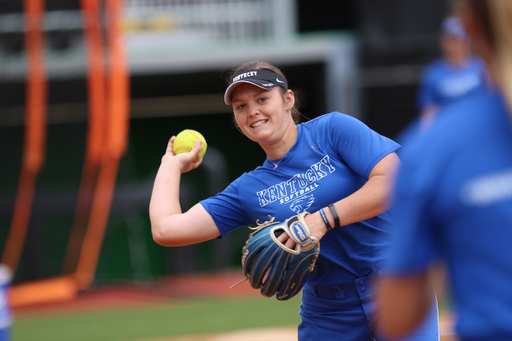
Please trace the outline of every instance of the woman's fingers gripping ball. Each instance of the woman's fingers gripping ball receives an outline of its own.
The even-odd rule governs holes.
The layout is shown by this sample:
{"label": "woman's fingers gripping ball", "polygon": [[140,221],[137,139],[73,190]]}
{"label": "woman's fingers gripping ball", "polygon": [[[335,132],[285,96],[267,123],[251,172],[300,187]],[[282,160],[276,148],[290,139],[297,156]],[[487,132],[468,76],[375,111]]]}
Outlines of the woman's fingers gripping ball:
{"label": "woman's fingers gripping ball", "polygon": [[177,154],[174,150],[175,150],[176,136],[174,136],[169,140],[165,155],[164,155],[162,162],[168,159],[172,159],[173,162],[177,162],[179,165],[182,173],[187,172],[196,168],[202,163],[203,158],[199,157],[203,146],[202,140],[198,140],[194,143],[192,148],[187,151],[183,151]]}
{"label": "woman's fingers gripping ball", "polygon": [[277,239],[280,242],[290,249],[295,249],[296,244],[294,240],[285,232],[283,230],[283,233],[278,236]]}

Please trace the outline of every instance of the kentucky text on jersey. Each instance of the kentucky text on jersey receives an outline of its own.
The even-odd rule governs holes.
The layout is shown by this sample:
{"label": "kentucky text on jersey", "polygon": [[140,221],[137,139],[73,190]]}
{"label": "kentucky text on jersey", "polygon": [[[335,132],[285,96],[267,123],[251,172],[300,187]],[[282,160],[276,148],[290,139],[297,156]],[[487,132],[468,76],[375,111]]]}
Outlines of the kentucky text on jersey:
{"label": "kentucky text on jersey", "polygon": [[315,182],[333,173],[336,169],[331,164],[329,156],[327,155],[318,162],[314,164],[304,173],[295,175],[288,180],[272,186],[257,193],[260,207],[262,207],[281,199],[281,203],[285,203],[292,199],[315,189],[319,185]]}
{"label": "kentucky text on jersey", "polygon": [[250,77],[253,77],[257,76],[257,71],[250,71],[241,74],[233,78],[232,83],[234,83],[242,79]]}

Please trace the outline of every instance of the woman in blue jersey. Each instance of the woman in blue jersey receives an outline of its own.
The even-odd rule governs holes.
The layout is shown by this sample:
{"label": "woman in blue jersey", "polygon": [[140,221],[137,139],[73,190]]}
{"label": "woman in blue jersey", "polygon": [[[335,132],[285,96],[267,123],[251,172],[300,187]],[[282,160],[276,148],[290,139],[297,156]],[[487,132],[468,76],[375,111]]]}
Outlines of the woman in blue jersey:
{"label": "woman in blue jersey", "polygon": [[382,279],[381,326],[388,335],[398,337],[415,327],[429,306],[432,298],[432,271],[440,263],[445,265],[452,299],[456,333],[461,340],[512,340],[512,252],[510,247],[512,240],[512,0],[460,0],[456,11],[472,40],[475,50],[484,60],[488,66],[494,86],[489,89],[482,89],[461,101],[444,109],[431,127],[404,152],[396,187],[395,213],[397,222],[386,277]]}
{"label": "woman in blue jersey", "polygon": [[[174,136],[170,140],[156,177],[150,205],[150,215],[154,240],[163,246],[175,246],[192,244],[223,236],[237,228],[268,220],[269,215],[281,222],[304,211],[312,213],[304,217],[312,235],[320,239],[321,251],[314,270],[309,276],[303,291],[299,340],[373,340],[377,322],[373,319],[373,289],[368,284],[377,278],[382,267],[390,229],[389,199],[395,172],[399,162],[395,151],[400,147],[395,142],[378,134],[355,118],[334,112],[298,125],[300,114],[296,107],[295,95],[288,87],[287,80],[279,69],[263,62],[252,62],[243,65],[234,72],[224,96],[225,103],[232,106],[236,124],[244,135],[261,146],[267,156],[262,165],[236,179],[222,192],[195,205],[187,212],[181,212],[179,200],[180,175],[198,167],[201,161],[193,162],[200,149],[200,142],[188,153],[175,155],[172,151]],[[421,332],[431,336],[414,340],[437,340],[437,312],[433,311],[432,318]],[[280,240],[292,248],[293,242],[283,233]]]}
{"label": "woman in blue jersey", "polygon": [[471,43],[459,19],[455,17],[448,17],[442,22],[440,44],[442,53],[442,57],[434,61],[427,66],[423,73],[418,94],[418,105],[421,111],[421,115],[422,124],[427,126],[434,117],[441,107],[461,99],[479,88],[483,87],[488,80],[487,72],[484,62],[477,56],[473,55],[471,48]]}

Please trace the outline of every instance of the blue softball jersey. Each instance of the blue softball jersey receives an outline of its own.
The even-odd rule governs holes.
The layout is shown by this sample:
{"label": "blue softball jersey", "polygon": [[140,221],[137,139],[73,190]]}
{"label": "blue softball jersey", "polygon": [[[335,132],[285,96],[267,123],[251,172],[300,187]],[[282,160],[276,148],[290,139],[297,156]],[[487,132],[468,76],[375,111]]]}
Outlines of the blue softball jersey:
{"label": "blue softball jersey", "polygon": [[[223,192],[200,202],[213,218],[222,235],[242,226],[253,225],[269,220],[269,215],[281,222],[290,217],[305,211],[314,212],[355,192],[366,182],[372,169],[383,157],[399,148],[398,144],[372,130],[360,121],[350,116],[334,112],[298,125],[298,136],[294,145],[279,163],[277,168],[267,159],[263,165],[250,172],[245,173],[228,186]],[[389,242],[388,234],[390,229],[391,213],[389,211],[370,219],[331,230],[321,239],[321,251],[314,270],[308,278],[309,285],[332,285],[363,276],[377,270],[383,264],[385,257],[385,249]]]}
{"label": "blue softball jersey", "polygon": [[419,108],[423,108],[428,105],[436,105],[440,107],[462,98],[485,85],[487,81],[487,72],[485,64],[478,57],[470,57],[464,65],[458,66],[452,65],[442,58],[440,58],[428,65],[423,72],[417,99]]}
{"label": "blue softball jersey", "polygon": [[481,89],[476,94],[445,108],[439,119],[404,151],[396,188],[395,201],[396,227],[389,259],[388,270],[397,275],[411,275],[423,273],[434,262],[440,259],[446,262],[458,321],[455,328],[462,340],[512,340],[512,122],[503,97],[498,91]]}

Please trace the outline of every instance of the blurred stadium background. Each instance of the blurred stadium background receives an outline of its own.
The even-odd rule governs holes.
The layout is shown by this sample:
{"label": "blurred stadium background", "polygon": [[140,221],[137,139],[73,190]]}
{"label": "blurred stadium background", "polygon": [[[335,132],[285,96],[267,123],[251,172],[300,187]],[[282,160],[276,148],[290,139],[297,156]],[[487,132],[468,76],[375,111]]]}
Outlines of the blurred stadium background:
{"label": "blurred stadium background", "polygon": [[[127,146],[120,157],[112,199],[103,235],[98,239],[100,248],[90,287],[127,282],[144,286],[171,276],[238,269],[241,248],[248,234],[247,229],[240,229],[223,239],[192,246],[173,248],[160,247],[151,240],[148,207],[152,183],[167,141],[173,135],[186,128],[200,130],[210,145],[201,168],[182,177],[182,205],[184,210],[203,198],[215,194],[241,174],[261,164],[265,156],[257,145],[247,140],[233,126],[229,107],[223,104],[222,96],[228,71],[245,61],[261,59],[279,66],[289,78],[291,88],[298,92],[302,113],[310,118],[335,110],[358,117],[376,131],[392,138],[417,114],[415,99],[419,76],[424,65],[439,55],[438,27],[448,12],[448,0],[148,0],[121,0],[120,32],[125,45],[129,86]],[[43,6],[41,26],[46,93],[43,99],[47,127],[43,165],[37,173],[26,235],[13,278],[12,287],[73,273],[82,247],[69,239],[77,219],[77,203],[84,172],[91,105],[88,87],[88,44],[84,36],[82,7],[88,1],[70,0],[45,0]],[[0,248],[4,253],[11,229],[22,170],[29,80],[26,34],[23,11],[25,0],[0,0],[0,146]],[[109,18],[102,5],[101,30],[106,41]],[[86,209],[90,209],[92,193],[81,193]],[[87,224],[83,223],[77,239],[84,238]]]}

